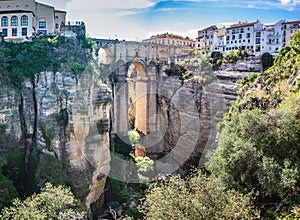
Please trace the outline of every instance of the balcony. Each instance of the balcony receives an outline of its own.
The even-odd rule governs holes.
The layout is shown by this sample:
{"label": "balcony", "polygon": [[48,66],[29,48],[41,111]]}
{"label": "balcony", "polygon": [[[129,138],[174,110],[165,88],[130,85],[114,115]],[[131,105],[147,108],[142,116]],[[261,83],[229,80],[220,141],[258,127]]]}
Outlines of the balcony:
{"label": "balcony", "polygon": [[279,42],[267,42],[267,45],[279,45],[281,43]]}
{"label": "balcony", "polygon": [[268,33],[267,38],[281,38],[281,34],[269,34]]}

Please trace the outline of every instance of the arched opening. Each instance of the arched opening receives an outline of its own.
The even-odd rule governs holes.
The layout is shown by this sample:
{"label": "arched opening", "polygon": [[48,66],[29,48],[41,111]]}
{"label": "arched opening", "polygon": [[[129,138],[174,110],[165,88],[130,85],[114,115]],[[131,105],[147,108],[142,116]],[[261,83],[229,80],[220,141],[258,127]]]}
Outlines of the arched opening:
{"label": "arched opening", "polygon": [[11,26],[18,26],[18,17],[16,16],[12,16],[11,19]]}
{"label": "arched opening", "polygon": [[113,56],[111,50],[109,49],[110,48],[106,46],[101,48],[100,49],[98,53],[98,60],[99,64],[110,64],[113,60]]}
{"label": "arched opening", "polygon": [[8,18],[9,17],[5,16],[1,18],[1,26],[3,27],[7,27],[8,25]]}
{"label": "arched opening", "polygon": [[21,26],[28,26],[28,16],[24,15],[21,17]]}
{"label": "arched opening", "polygon": [[160,59],[162,60],[166,60],[168,58],[168,54],[167,51],[163,50],[159,51],[159,55],[158,53]]}
{"label": "arched opening", "polygon": [[147,126],[147,84],[146,71],[144,65],[138,61],[134,61],[129,67],[127,72],[128,94],[128,121],[129,129],[135,128],[139,131],[146,135],[148,131]]}

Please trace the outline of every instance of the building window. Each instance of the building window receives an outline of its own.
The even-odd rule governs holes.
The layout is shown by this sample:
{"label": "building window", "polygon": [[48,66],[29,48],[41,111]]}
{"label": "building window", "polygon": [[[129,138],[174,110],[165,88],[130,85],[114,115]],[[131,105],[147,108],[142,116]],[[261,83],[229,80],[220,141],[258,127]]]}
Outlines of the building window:
{"label": "building window", "polygon": [[17,28],[12,28],[12,36],[17,36]]}
{"label": "building window", "polygon": [[39,24],[39,28],[46,28],[46,21],[40,21]]}
{"label": "building window", "polygon": [[41,35],[46,35],[47,33],[47,31],[45,30],[38,30],[38,34]]}
{"label": "building window", "polygon": [[18,17],[17,16],[13,16],[11,19],[11,26],[18,26]]}
{"label": "building window", "polygon": [[235,35],[233,35],[232,38],[232,40],[235,40]]}
{"label": "building window", "polygon": [[21,26],[28,26],[28,17],[25,15],[24,14],[21,18]]}
{"label": "building window", "polygon": [[248,43],[250,43],[250,39],[248,39]]}
{"label": "building window", "polygon": [[55,19],[58,19],[58,16],[55,16]]}
{"label": "building window", "polygon": [[7,27],[8,25],[8,17],[4,16],[3,18],[2,16],[1,23],[2,28],[3,27]]}
{"label": "building window", "polygon": [[8,36],[8,31],[5,27],[3,30],[2,28],[2,36],[4,37]]}
{"label": "building window", "polygon": [[22,28],[22,36],[27,36],[27,28]]}
{"label": "building window", "polygon": [[239,34],[239,39],[242,39],[242,34]]}
{"label": "building window", "polygon": [[250,36],[250,33],[247,33],[247,38],[250,38],[251,34]]}
{"label": "building window", "polygon": [[55,26],[56,29],[59,29],[59,24],[56,23]]}

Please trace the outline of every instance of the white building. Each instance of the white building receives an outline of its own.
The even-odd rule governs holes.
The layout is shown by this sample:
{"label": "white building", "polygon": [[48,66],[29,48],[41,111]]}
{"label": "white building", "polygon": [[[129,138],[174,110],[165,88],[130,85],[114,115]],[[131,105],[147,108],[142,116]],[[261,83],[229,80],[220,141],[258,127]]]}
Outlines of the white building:
{"label": "white building", "polygon": [[55,10],[55,8],[51,6],[39,3],[34,0],[2,0],[0,3],[0,9],[1,29],[2,35],[8,40],[12,40],[17,41],[22,40],[27,37],[33,36],[35,34],[49,34],[56,33],[59,31],[61,23],[65,22],[66,16],[66,12],[64,11]]}
{"label": "white building", "polygon": [[212,48],[216,43],[216,38],[218,30],[216,26],[211,26],[209,27],[208,27],[199,31],[198,32],[198,36],[196,40],[196,48],[200,50],[203,54],[207,53],[208,49],[210,52]]}
{"label": "white building", "polygon": [[[260,29],[262,24],[258,21],[255,22],[248,23],[246,22],[240,22],[236,24],[231,25],[230,27],[226,29],[226,44],[225,53],[227,53],[230,51],[234,51],[238,49],[239,48],[245,51],[250,54],[253,54],[255,46],[260,44],[260,37],[259,32],[256,31]],[[254,32],[257,32],[255,36],[254,37]]]}
{"label": "white building", "polygon": [[262,39],[260,55],[267,52],[273,55],[277,55],[278,54],[278,50],[283,47],[282,40],[282,21],[280,21],[276,23],[271,25],[265,25],[262,32]]}
{"label": "white building", "polygon": [[289,41],[290,43],[291,36],[295,31],[300,30],[300,20],[295,20],[297,21],[283,22],[282,23],[282,27],[283,35],[282,40],[283,46],[288,46],[290,45]]}
{"label": "white building", "polygon": [[211,51],[214,52],[219,52],[223,53],[225,51],[226,43],[226,28],[221,28],[217,30],[215,34],[215,38],[214,43],[212,46],[212,47]]}
{"label": "white building", "polygon": [[[198,50],[199,50],[204,54],[208,52],[209,55],[213,52],[221,52],[227,54],[231,51],[235,51],[239,49],[245,51],[250,55],[259,56],[267,52],[273,55],[277,55],[279,50],[284,46],[289,45],[290,40],[292,35],[296,30],[300,30],[300,20],[287,22],[285,21],[280,21],[274,24],[268,25],[263,25],[260,21],[252,22],[241,22],[232,25],[226,28],[219,28],[219,29],[215,26],[211,26],[202,30],[198,31],[198,36],[196,44]],[[209,49],[209,52],[206,50]]]}

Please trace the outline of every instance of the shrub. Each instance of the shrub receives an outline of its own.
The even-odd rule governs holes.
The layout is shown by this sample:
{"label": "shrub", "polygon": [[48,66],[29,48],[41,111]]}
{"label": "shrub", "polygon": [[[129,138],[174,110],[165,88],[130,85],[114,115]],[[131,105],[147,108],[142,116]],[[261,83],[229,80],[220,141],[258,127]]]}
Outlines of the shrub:
{"label": "shrub", "polygon": [[259,75],[255,72],[251,72],[248,76],[248,81],[251,83],[253,83],[258,76]]}
{"label": "shrub", "polygon": [[53,151],[51,144],[51,142],[54,138],[55,136],[51,131],[46,128],[46,123],[39,121],[38,125],[40,130],[41,130],[42,136],[45,142],[47,150],[49,151]]}
{"label": "shrub", "polygon": [[300,132],[300,126],[297,120],[293,114],[282,112],[280,113],[274,112],[270,114],[265,114],[258,109],[251,110],[243,110],[242,113],[232,112],[231,121],[224,121],[225,126],[222,131],[218,147],[211,156],[206,168],[214,174],[227,185],[243,192],[249,192],[254,189],[258,191],[260,196],[264,201],[268,201],[273,203],[285,201],[289,203],[299,195],[299,189],[297,186],[300,180],[299,173],[300,160],[298,155]]}
{"label": "shrub", "polygon": [[263,55],[262,53],[261,59],[263,70],[265,70],[272,66],[273,64],[273,58],[271,54],[269,53],[264,53]]}
{"label": "shrub", "polygon": [[72,64],[71,69],[72,73],[76,76],[82,73],[85,69],[86,68],[82,65],[76,62]]}
{"label": "shrub", "polygon": [[44,187],[39,194],[34,194],[23,201],[21,201],[18,199],[14,200],[13,205],[10,207],[3,209],[1,215],[0,213],[0,218],[5,220],[12,219],[21,219],[25,220],[38,219],[73,219],[76,214],[82,217],[76,219],[83,219],[84,214],[77,211],[78,207],[76,205],[77,202],[74,197],[70,190],[61,186],[54,187],[49,183]]}
{"label": "shrub", "polygon": [[68,114],[67,109],[63,109],[59,112],[57,120],[60,126],[67,126],[68,122]]}
{"label": "shrub", "polygon": [[140,135],[136,129],[134,129],[129,131],[128,132],[128,136],[131,144],[133,145],[139,142],[140,138]]}
{"label": "shrub", "polygon": [[146,197],[140,208],[141,212],[145,215],[145,219],[209,219],[254,219],[259,217],[259,213],[254,208],[251,202],[251,194],[244,195],[232,190],[228,190],[225,185],[213,176],[209,177],[205,176],[200,170],[184,180],[177,176],[173,176],[169,178],[163,178],[159,183],[152,185],[146,195]]}

